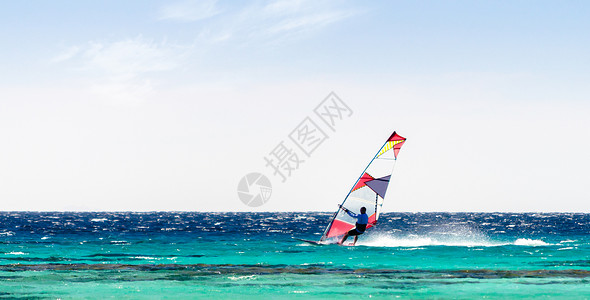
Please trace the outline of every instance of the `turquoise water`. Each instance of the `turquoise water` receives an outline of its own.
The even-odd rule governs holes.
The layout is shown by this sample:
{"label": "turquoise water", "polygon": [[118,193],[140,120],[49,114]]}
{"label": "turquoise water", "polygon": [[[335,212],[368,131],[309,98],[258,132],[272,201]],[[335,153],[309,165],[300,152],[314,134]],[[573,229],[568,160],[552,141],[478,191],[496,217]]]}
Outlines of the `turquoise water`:
{"label": "turquoise water", "polygon": [[356,298],[361,297],[384,298],[443,298],[447,299],[498,298],[537,298],[541,297],[590,298],[590,214],[498,214],[469,213],[383,214],[377,227],[364,234],[355,248],[332,245],[317,246],[293,240],[292,236],[318,240],[331,215],[326,213],[0,213],[0,298],[96,299],[129,297],[134,298],[169,299],[214,297],[223,299],[294,298]]}

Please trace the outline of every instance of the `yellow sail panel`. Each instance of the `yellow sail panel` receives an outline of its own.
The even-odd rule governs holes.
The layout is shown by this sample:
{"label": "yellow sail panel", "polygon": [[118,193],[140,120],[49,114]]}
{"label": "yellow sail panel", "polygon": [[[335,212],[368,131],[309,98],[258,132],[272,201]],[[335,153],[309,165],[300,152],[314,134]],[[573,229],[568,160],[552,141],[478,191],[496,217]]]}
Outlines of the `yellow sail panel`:
{"label": "yellow sail panel", "polygon": [[405,142],[405,138],[404,140],[388,141],[383,147],[377,156],[378,157],[382,155],[384,153],[391,149],[396,145],[400,143]]}

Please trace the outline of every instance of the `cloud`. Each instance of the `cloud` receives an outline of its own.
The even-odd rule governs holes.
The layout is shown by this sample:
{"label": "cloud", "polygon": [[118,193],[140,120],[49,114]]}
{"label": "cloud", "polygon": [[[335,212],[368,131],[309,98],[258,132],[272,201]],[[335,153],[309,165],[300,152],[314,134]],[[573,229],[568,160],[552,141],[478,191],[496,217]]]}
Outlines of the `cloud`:
{"label": "cloud", "polygon": [[159,43],[139,37],[109,42],[99,41],[91,41],[84,45],[70,47],[54,58],[51,62],[73,65],[76,72],[84,74],[86,78],[93,82],[88,89],[112,103],[127,103],[135,104],[139,103],[153,91],[152,81],[151,79],[154,73],[174,70],[181,66],[183,61],[190,51],[190,47],[185,47],[163,43]]}
{"label": "cloud", "polygon": [[298,31],[307,30],[311,28],[318,29],[318,28],[341,20],[351,15],[350,13],[342,12],[335,12],[331,13],[326,13],[307,15],[300,16],[296,16],[289,18],[274,25],[267,29],[267,32],[271,34],[277,34],[285,32],[291,32]]}
{"label": "cloud", "polygon": [[263,11],[270,14],[284,14],[300,10],[304,4],[309,3],[311,1],[299,0],[280,0],[278,1],[271,1],[265,5]]}
{"label": "cloud", "polygon": [[191,22],[206,19],[214,16],[220,13],[221,11],[216,5],[217,0],[185,0],[177,3],[169,4],[160,8],[158,18],[161,20],[170,20],[184,22]]}
{"label": "cloud", "polygon": [[358,9],[347,8],[343,3],[321,1],[299,0],[281,0],[268,2],[261,10],[252,11],[256,16],[264,25],[262,33],[268,36],[277,36],[292,35],[296,33],[310,32],[319,30],[325,26],[341,21],[358,13]]}
{"label": "cloud", "polygon": [[140,37],[129,39],[108,43],[94,42],[90,42],[83,54],[84,61],[87,67],[93,69],[101,70],[114,75],[122,75],[134,77],[142,73],[171,70],[177,67],[180,63],[182,47],[159,44],[152,41],[147,41]]}
{"label": "cloud", "polygon": [[[217,46],[226,47],[231,44],[237,48],[243,45],[275,45],[294,39],[303,38],[329,25],[339,22],[360,12],[359,8],[353,8],[344,1],[300,0],[286,0],[238,3],[219,8],[216,1],[199,1],[185,0],[162,6],[159,10],[159,21],[167,20],[187,22],[206,20],[200,23],[191,44],[181,45],[155,41],[141,36],[113,41],[95,40],[69,47],[50,61],[68,67],[82,75],[77,77],[91,81],[88,89],[114,103],[141,103],[141,99],[148,97],[154,91],[158,74],[178,69],[186,65],[189,57],[193,59],[200,54],[205,55],[212,54],[209,60],[196,57],[205,61],[220,59],[215,50]],[[198,44],[200,52],[195,51]]]}
{"label": "cloud", "polygon": [[[346,1],[298,0],[281,0],[275,1],[251,2],[245,5],[235,5],[226,8],[223,12],[215,6],[215,2],[209,1],[199,4],[199,8],[187,2],[181,2],[161,8],[159,12],[172,11],[170,7],[176,7],[183,13],[174,14],[168,13],[166,18],[160,17],[160,20],[169,19],[185,21],[197,21],[214,16],[216,17],[203,24],[200,32],[197,36],[201,42],[207,42],[211,43],[226,42],[255,43],[282,40],[286,38],[302,37],[304,33],[310,33],[320,30],[326,26],[346,19],[361,12],[363,10],[346,4]],[[185,13],[194,17],[184,17]],[[198,15],[195,11],[199,11]]]}
{"label": "cloud", "polygon": [[80,51],[80,47],[76,46],[71,46],[66,49],[61,53],[56,56],[49,61],[52,63],[58,63],[69,60],[70,59],[77,55]]}

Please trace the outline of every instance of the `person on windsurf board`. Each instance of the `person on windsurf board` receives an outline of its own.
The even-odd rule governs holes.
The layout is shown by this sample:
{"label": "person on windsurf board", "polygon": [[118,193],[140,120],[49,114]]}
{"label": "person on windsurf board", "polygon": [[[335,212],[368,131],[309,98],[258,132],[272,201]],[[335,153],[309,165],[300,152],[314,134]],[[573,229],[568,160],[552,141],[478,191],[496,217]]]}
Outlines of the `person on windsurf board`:
{"label": "person on windsurf board", "polygon": [[[324,245],[333,243],[337,239],[341,245],[350,236],[355,236],[355,244],[359,235],[364,233],[368,229],[376,225],[392,175],[399,151],[407,139],[399,135],[394,131],[380,148],[355,182],[338,209],[334,214],[319,241],[314,241],[296,238],[295,239],[317,245]],[[365,205],[359,214],[353,213],[343,206],[346,206],[356,209]],[[374,203],[374,206],[369,204]]]}
{"label": "person on windsurf board", "polygon": [[360,214],[356,214],[352,212],[346,208],[341,205],[339,205],[348,215],[352,217],[357,219],[355,226],[356,227],[352,229],[345,234],[342,239],[338,244],[341,245],[344,243],[349,236],[354,236],[354,240],[352,244],[354,246],[358,240],[358,236],[364,233],[366,229],[368,222],[369,218],[366,212],[366,208],[361,206]]}

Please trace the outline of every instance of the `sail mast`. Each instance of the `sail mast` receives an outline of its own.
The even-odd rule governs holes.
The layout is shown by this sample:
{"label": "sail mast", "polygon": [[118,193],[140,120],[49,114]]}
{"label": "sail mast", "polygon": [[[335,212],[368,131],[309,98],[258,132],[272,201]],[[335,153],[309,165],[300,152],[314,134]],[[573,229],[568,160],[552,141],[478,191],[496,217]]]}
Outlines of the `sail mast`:
{"label": "sail mast", "polygon": [[320,241],[324,241],[327,237],[327,234],[331,227],[335,219],[338,214],[342,209],[342,207],[351,193],[354,189],[354,188],[358,183],[366,172],[366,171],[378,155],[381,150],[387,143],[386,141],[385,143],[365,168],[359,177],[342,202],[339,206],[338,210],[334,213],[331,219],[329,224],[324,231],[324,232]]}

